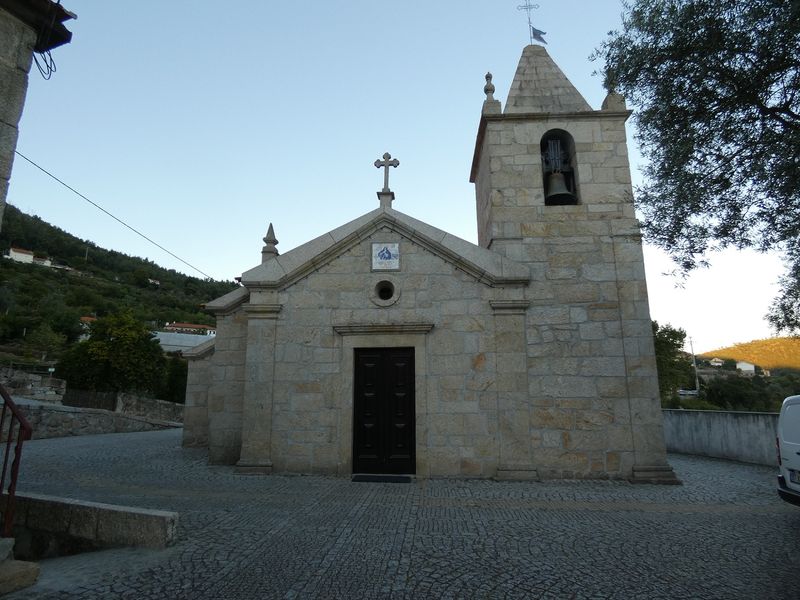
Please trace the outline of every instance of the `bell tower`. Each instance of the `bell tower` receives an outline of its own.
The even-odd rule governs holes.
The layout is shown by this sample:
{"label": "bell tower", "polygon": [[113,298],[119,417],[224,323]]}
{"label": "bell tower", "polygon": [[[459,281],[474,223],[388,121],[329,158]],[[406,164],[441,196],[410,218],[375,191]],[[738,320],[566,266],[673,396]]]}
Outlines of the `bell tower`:
{"label": "bell tower", "polygon": [[625,124],[630,114],[621,95],[609,93],[600,109],[594,111],[541,46],[531,44],[524,49],[503,110],[494,96],[495,88],[488,73],[470,180],[475,184],[479,245],[529,266],[532,282],[526,289],[525,341],[527,350],[528,401],[531,406],[531,457],[541,477],[625,477],[635,481],[677,482],[667,463],[639,226],[634,213]]}
{"label": "bell tower", "polygon": [[515,74],[504,110],[493,95],[495,89],[489,73],[484,90],[488,97],[483,105],[470,179],[476,187],[479,244],[517,259],[524,259],[523,240],[542,224],[562,221],[567,214],[570,221],[594,219],[601,214],[634,221],[628,159],[624,125],[629,113],[622,97],[614,93],[608,95],[601,110],[593,110],[548,54],[544,47],[530,44],[524,50]]}

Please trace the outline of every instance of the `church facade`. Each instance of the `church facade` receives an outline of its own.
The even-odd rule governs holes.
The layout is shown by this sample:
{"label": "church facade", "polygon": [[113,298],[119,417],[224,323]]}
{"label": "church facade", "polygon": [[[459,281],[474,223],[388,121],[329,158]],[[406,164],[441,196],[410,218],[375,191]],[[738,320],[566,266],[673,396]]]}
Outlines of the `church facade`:
{"label": "church facade", "polygon": [[[242,274],[242,287],[206,305],[217,318],[217,336],[184,355],[190,360],[185,413],[184,445],[209,447],[209,460],[252,473],[394,474],[421,477],[473,477],[506,479],[603,478],[676,482],[666,458],[640,234],[634,214],[624,125],[629,114],[621,97],[610,93],[599,111],[589,106],[540,45],[525,47],[504,110],[495,98],[488,74],[470,179],[475,183],[479,245],[472,244],[391,208],[393,195],[385,184],[378,209],[281,255],[270,225],[260,264]],[[392,162],[387,154],[380,165],[388,172]]]}

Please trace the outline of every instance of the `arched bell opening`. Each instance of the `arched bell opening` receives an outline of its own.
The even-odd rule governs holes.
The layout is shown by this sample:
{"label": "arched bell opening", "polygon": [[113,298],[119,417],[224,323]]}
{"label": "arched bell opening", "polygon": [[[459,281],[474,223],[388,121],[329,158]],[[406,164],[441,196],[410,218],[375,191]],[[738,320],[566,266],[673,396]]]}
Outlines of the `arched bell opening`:
{"label": "arched bell opening", "polygon": [[543,185],[545,196],[545,205],[551,206],[560,205],[575,205],[579,203],[577,170],[575,155],[575,145],[572,136],[564,130],[555,129],[549,131],[542,137],[541,146]]}

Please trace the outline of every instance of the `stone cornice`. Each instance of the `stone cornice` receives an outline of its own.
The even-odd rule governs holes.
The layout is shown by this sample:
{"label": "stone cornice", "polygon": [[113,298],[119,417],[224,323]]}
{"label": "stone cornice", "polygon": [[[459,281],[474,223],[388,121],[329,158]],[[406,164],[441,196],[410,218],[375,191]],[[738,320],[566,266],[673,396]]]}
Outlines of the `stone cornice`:
{"label": "stone cornice", "polygon": [[222,316],[230,314],[236,310],[240,306],[249,299],[249,291],[243,287],[239,287],[231,292],[204,305],[205,310],[217,316]]}
{"label": "stone cornice", "polygon": [[190,349],[181,351],[181,356],[188,360],[197,360],[205,358],[214,352],[215,348],[215,338],[212,338]]}
{"label": "stone cornice", "polygon": [[37,35],[37,39],[33,49],[36,52],[44,52],[70,42],[73,34],[62,24],[66,21],[77,18],[75,14],[64,8],[61,4],[50,0],[0,0],[0,9],[4,9],[35,31]]}
{"label": "stone cornice", "polygon": [[279,314],[282,309],[283,304],[261,304],[251,305],[249,304],[244,306],[244,311],[249,319],[277,319]]}
{"label": "stone cornice", "polygon": [[383,324],[359,324],[337,325],[333,326],[334,331],[342,336],[363,335],[406,334],[426,334],[431,331],[434,326],[434,323],[406,323],[392,324],[387,323]]}

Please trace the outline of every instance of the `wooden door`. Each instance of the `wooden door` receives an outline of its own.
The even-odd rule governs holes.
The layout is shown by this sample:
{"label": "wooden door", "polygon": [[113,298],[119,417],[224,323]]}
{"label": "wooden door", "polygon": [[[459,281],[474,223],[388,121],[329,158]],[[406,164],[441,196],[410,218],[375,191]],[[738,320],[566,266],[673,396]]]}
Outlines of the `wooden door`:
{"label": "wooden door", "polygon": [[373,348],[369,349],[355,349],[353,450],[353,472],[376,474],[415,474],[415,411],[414,348]]}

